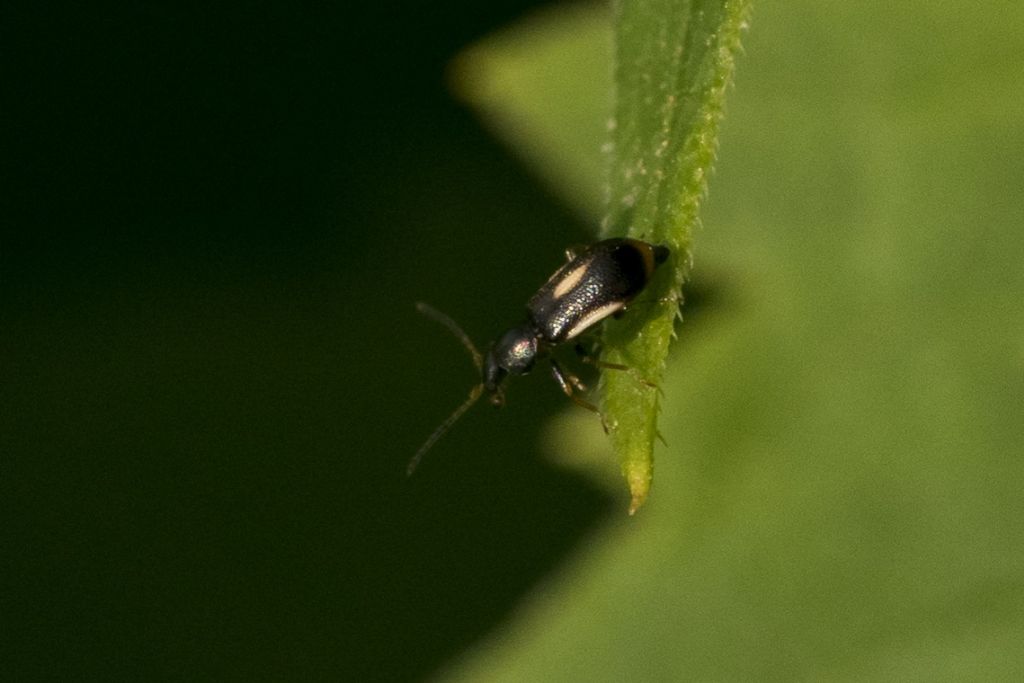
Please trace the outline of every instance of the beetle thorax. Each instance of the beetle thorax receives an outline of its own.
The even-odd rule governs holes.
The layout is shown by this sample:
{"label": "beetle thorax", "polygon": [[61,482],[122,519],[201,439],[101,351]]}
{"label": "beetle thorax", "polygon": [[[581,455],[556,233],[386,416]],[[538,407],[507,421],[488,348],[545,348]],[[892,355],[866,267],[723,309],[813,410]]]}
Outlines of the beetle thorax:
{"label": "beetle thorax", "polygon": [[498,391],[502,382],[507,376],[526,374],[533,366],[538,354],[538,334],[528,323],[505,332],[488,352],[484,362],[484,385],[488,392],[494,393]]}

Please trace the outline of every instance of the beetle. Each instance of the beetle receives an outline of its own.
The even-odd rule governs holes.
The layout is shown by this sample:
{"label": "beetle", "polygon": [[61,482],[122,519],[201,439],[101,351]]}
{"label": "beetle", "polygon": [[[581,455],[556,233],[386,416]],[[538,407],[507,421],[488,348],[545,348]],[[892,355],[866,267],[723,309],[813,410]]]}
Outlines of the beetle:
{"label": "beetle", "polygon": [[[505,401],[503,383],[508,377],[529,373],[539,358],[548,356],[553,349],[576,338],[608,317],[621,315],[626,307],[649,283],[657,267],[666,261],[671,251],[667,247],[629,238],[612,238],[597,242],[579,251],[566,249],[567,260],[528,301],[526,321],[507,330],[482,356],[467,335],[451,318],[422,302],[417,304],[418,310],[448,328],[468,350],[482,380],[471,389],[469,396],[430,436],[409,462],[407,474],[412,474],[422,457],[486,391],[493,406],[502,407]],[[598,409],[575,394],[574,390],[586,390],[578,378],[564,372],[554,358],[550,358],[552,374],[564,393],[577,404],[596,413]],[[607,368],[626,370],[626,366],[590,361]]]}

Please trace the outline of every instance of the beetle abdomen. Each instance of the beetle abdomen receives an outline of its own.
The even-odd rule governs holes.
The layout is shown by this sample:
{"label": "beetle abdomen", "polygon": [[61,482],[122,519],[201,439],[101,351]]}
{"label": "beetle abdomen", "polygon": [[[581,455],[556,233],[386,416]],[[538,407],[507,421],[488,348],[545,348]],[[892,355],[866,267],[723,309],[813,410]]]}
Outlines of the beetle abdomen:
{"label": "beetle abdomen", "polygon": [[562,266],[528,302],[527,307],[531,321],[546,342],[553,345],[574,338],[600,321],[620,310],[645,288],[654,270],[669,255],[666,247],[657,247],[638,240],[623,238],[614,238],[595,243]]}

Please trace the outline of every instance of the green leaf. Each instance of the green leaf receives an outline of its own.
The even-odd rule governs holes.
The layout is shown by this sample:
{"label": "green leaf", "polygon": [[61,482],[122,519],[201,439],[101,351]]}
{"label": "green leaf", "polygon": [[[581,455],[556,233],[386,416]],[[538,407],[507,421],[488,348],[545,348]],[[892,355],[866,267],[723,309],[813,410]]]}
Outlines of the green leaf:
{"label": "green leaf", "polygon": [[645,501],[652,480],[654,442],[657,435],[658,391],[680,303],[681,291],[691,263],[691,240],[716,148],[720,118],[750,3],[740,0],[697,2],[688,0],[621,0],[615,3],[615,81],[616,101],[610,174],[610,203],[604,233],[622,234],[669,246],[674,254],[652,285],[648,296],[656,301],[647,315],[627,316],[606,326],[603,360],[630,367],[633,372],[605,372],[602,377],[602,403],[610,434],[631,492],[630,515]]}
{"label": "green leaf", "polygon": [[605,202],[607,155],[602,152],[612,111],[611,67],[612,41],[610,14],[605,4],[553,5],[465,50],[452,64],[452,89],[480,112],[489,126],[541,175],[542,179],[585,219],[597,225]]}
{"label": "green leaf", "polygon": [[[595,218],[603,185],[609,201],[602,223],[606,236],[626,234],[670,246],[674,256],[659,272],[638,312],[606,326],[603,360],[631,367],[630,372],[603,372],[601,385],[603,413],[631,493],[631,514],[643,503],[651,482],[654,441],[657,435],[658,390],[679,306],[680,291],[690,264],[691,237],[715,152],[718,124],[748,6],[747,1],[691,2],[684,0],[649,0],[617,3],[611,18],[601,6],[580,5],[554,8],[469,49],[455,64],[455,89],[478,108],[500,135],[514,141],[517,149],[571,204]],[[612,140],[599,143],[608,128]]]}
{"label": "green leaf", "polygon": [[[695,272],[713,295],[687,325],[660,385],[665,394],[660,426],[670,446],[659,457],[657,490],[641,516],[611,518],[517,607],[510,620],[454,665],[446,680],[489,681],[560,680],[1020,680],[1024,672],[1024,510],[1021,501],[1024,386],[1024,165],[1024,97],[1016,55],[1024,54],[1024,4],[989,12],[970,2],[794,2],[759,4],[755,30],[745,36],[741,86],[731,95],[713,193],[702,213]],[[580,416],[558,418],[547,446],[575,459],[599,440],[579,433]],[[530,70],[537,81],[554,78],[560,63],[546,58]],[[557,156],[559,112],[531,126],[548,131]],[[563,132],[591,127],[591,110],[580,110],[581,121]],[[588,64],[578,80],[596,78]]]}

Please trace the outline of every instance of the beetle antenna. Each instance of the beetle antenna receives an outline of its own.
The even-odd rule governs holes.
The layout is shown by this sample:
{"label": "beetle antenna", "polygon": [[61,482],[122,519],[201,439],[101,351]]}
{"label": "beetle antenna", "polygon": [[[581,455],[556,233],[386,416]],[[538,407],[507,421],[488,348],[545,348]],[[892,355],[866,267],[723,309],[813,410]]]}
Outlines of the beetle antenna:
{"label": "beetle antenna", "polygon": [[423,302],[417,302],[416,307],[419,312],[444,326],[460,341],[470,354],[478,371],[482,373],[482,356],[466,333],[459,326],[452,318]]}
{"label": "beetle antenna", "polygon": [[[445,420],[434,431],[411,459],[407,467],[407,476],[411,476],[424,455],[461,417],[480,397],[485,389],[482,383],[474,386],[471,390],[468,398]],[[483,368],[483,362],[482,357],[470,338],[452,318],[423,302],[417,302],[416,307],[419,312],[444,326],[459,340],[469,353],[478,372],[482,374]]]}
{"label": "beetle antenna", "polygon": [[414,455],[407,466],[407,476],[411,476],[417,467],[424,454],[429,450],[482,395],[484,388],[483,384],[477,384],[471,390],[468,398],[445,420],[440,424]]}

